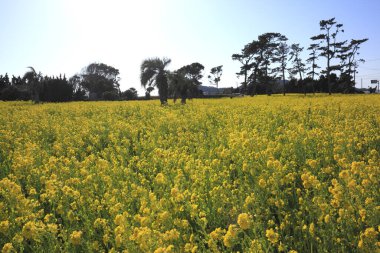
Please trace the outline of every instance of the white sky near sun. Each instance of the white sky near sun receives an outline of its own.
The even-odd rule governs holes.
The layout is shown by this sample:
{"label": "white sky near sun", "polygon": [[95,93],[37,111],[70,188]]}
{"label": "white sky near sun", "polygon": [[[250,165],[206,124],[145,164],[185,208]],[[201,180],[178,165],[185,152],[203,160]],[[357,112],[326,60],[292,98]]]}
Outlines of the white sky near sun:
{"label": "white sky near sun", "polygon": [[[341,35],[341,39],[352,39],[369,38],[360,51],[362,57],[368,61],[359,68],[357,86],[360,87],[360,77],[364,80],[364,87],[368,86],[370,79],[380,78],[380,36],[377,31],[379,25],[380,1],[364,0],[360,1],[348,0],[327,1],[275,0],[140,0],[134,1],[122,0],[0,0],[0,29],[2,36],[0,43],[0,74],[23,75],[29,65],[47,75],[65,74],[70,77],[92,62],[103,62],[120,70],[122,90],[132,87],[138,88],[140,96],[144,93],[139,80],[140,65],[143,60],[150,57],[167,57],[173,60],[168,69],[173,70],[194,62],[199,62],[205,66],[205,77],[213,66],[224,65],[220,86],[225,87],[235,86],[243,80],[238,80],[235,73],[239,71],[240,64],[231,60],[232,53],[239,53],[243,46],[264,32],[281,32],[289,38],[289,43],[299,43],[306,49],[311,42],[309,38],[319,33],[319,20],[334,17],[344,25],[345,33]],[[325,66],[324,60],[320,59],[320,65]],[[207,77],[202,82],[208,86]],[[308,54],[305,49],[304,59]]]}

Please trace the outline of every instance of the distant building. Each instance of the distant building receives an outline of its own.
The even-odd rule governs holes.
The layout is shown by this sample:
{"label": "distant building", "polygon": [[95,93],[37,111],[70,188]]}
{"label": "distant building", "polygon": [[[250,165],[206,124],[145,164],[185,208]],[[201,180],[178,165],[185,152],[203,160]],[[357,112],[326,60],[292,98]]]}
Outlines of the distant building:
{"label": "distant building", "polygon": [[200,86],[199,85],[198,90],[202,91],[203,95],[209,96],[210,95],[215,95],[228,94],[232,93],[231,90],[231,88],[218,88],[211,86]]}

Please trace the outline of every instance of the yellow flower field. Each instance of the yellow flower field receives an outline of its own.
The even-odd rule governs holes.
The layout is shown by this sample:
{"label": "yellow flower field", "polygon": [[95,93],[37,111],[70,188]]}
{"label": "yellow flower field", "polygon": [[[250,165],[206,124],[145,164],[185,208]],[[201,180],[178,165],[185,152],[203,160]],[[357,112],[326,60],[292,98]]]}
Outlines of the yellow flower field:
{"label": "yellow flower field", "polygon": [[116,102],[80,102],[60,104],[33,104],[26,102],[0,102],[0,249],[4,252],[292,252],[380,252],[380,97],[376,95],[354,95],[314,96],[288,95],[190,101],[184,107],[178,104],[161,107],[158,101]]}

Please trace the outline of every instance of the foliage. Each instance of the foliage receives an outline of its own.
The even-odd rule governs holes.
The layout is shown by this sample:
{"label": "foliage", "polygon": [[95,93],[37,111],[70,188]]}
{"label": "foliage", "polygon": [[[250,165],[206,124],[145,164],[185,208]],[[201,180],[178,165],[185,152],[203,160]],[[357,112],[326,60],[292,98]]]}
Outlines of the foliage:
{"label": "foliage", "polygon": [[66,78],[64,75],[64,77],[60,76],[61,77],[44,77],[42,80],[42,91],[40,95],[42,101],[53,102],[62,102],[71,101],[73,97],[73,88]]}
{"label": "foliage", "polygon": [[143,61],[140,67],[140,78],[142,87],[146,89],[149,87],[157,87],[161,103],[161,105],[167,104],[168,92],[168,78],[169,72],[165,68],[170,64],[171,60],[167,58],[159,59],[161,58],[151,58]]}
{"label": "foliage", "polygon": [[171,252],[379,252],[380,151],[380,100],[378,95],[326,95],[306,96],[290,95],[285,97],[281,96],[210,100],[194,100],[186,106],[159,106],[156,101],[134,102],[82,102],[33,105],[29,102],[0,102],[0,248],[4,252]]}
{"label": "foliage", "polygon": [[30,91],[32,101],[35,103],[39,103],[40,101],[40,92],[41,94],[43,88],[42,81],[42,74],[41,72],[37,73],[35,69],[32,67],[27,67],[30,69],[24,74],[23,79],[24,83],[26,83],[29,93]]}
{"label": "foliage", "polygon": [[111,66],[107,65],[103,63],[92,63],[83,69],[81,74],[79,75],[80,79],[80,86],[86,90],[89,94],[90,99],[97,99],[102,98],[104,93],[108,92],[107,94],[115,93],[120,94],[120,90],[119,83],[120,79],[119,74],[119,70]]}
{"label": "foliage", "polygon": [[136,89],[132,87],[127,90],[123,92],[122,93],[122,98],[128,100],[136,100],[138,97],[138,93]]}
{"label": "foliage", "polygon": [[112,101],[119,100],[120,98],[119,93],[115,90],[111,91],[106,91],[102,93],[102,97],[100,97],[104,100],[108,101]]}
{"label": "foliage", "polygon": [[211,68],[210,73],[210,75],[208,75],[209,82],[213,85],[215,85],[217,89],[218,87],[218,83],[220,82],[223,71],[222,66],[223,68],[223,65],[219,65],[221,66],[218,66]]}
{"label": "foliage", "polygon": [[340,24],[335,21],[335,17],[327,20],[320,20],[320,29],[322,32],[321,34],[311,37],[312,41],[319,41],[324,44],[317,44],[319,45],[317,49],[320,51],[320,55],[326,58],[327,63],[326,70],[322,73],[325,73],[327,77],[328,87],[329,94],[331,95],[332,89],[332,83],[330,77],[330,72],[336,70],[338,70],[342,67],[339,65],[331,65],[331,62],[344,44],[346,43],[345,41],[341,42],[337,42],[337,36],[339,32],[345,32],[342,28],[344,24]]}
{"label": "foliage", "polygon": [[197,96],[199,94],[198,87],[202,84],[200,80],[203,76],[202,71],[204,70],[204,66],[201,64],[196,62],[189,65],[184,66],[169,75],[169,92],[176,102],[177,96],[181,97],[181,103],[186,105],[186,100],[188,97],[192,98]]}

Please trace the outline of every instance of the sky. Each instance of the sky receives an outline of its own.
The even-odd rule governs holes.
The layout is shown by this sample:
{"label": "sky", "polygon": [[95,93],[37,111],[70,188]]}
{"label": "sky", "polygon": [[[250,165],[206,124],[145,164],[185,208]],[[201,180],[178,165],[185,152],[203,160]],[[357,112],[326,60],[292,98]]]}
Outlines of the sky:
{"label": "sky", "polygon": [[[367,61],[358,68],[356,87],[369,87],[371,80],[380,78],[380,0],[213,0],[42,0],[0,0],[0,74],[23,75],[30,65],[45,75],[55,75],[64,74],[68,77],[80,72],[87,65],[94,62],[104,63],[119,69],[121,90],[133,87],[139,91],[139,96],[144,94],[140,81],[140,66],[143,60],[152,57],[167,57],[172,60],[168,70],[175,70],[185,65],[198,62],[205,66],[203,85],[209,85],[207,76],[212,67],[223,65],[223,73],[219,87],[235,87],[243,80],[237,78],[236,73],[240,68],[240,63],[232,60],[231,54],[240,53],[242,48],[261,34],[268,32],[278,32],[288,36],[289,44],[298,43],[305,48],[303,55],[305,60],[308,55],[306,48],[313,42],[309,38],[319,33],[319,21],[335,17],[338,22],[343,24],[345,32],[338,35],[338,40],[370,38],[361,46],[360,57]],[[325,66],[325,59],[321,58],[318,65]]]}

